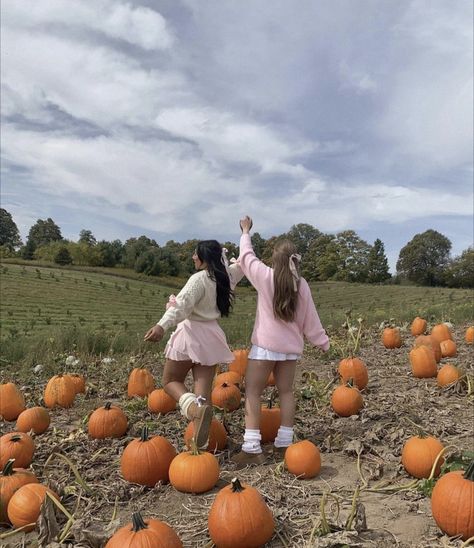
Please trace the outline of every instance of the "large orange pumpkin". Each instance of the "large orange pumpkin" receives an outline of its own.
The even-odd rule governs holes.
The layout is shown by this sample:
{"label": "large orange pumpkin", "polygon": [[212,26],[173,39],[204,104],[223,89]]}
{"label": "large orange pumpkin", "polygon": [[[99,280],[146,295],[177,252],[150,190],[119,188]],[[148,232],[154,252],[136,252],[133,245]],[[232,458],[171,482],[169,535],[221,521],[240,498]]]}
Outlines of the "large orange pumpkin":
{"label": "large orange pumpkin", "polygon": [[[433,437],[420,435],[409,438],[404,445],[402,452],[402,463],[406,471],[412,476],[416,478],[428,478],[435,461],[438,455],[444,448],[440,441]],[[435,477],[439,475],[444,459],[440,458],[435,470]]]}
{"label": "large orange pumpkin", "polygon": [[429,335],[425,336],[426,335],[421,335],[415,338],[414,345],[415,347],[422,346],[429,346],[433,350],[435,357],[436,362],[439,363],[441,359],[441,350],[439,342],[438,342]]}
{"label": "large orange pumpkin", "polygon": [[150,438],[148,435],[148,429],[145,425],[142,430],[141,437],[130,442],[124,450],[121,457],[121,471],[124,479],[130,482],[152,487],[160,481],[167,482],[169,478],[169,472],[170,464],[176,455],[176,451],[172,444],[165,438],[161,436],[155,436]]}
{"label": "large orange pumpkin", "polygon": [[169,468],[169,479],[174,488],[181,492],[196,493],[201,493],[209,491],[215,486],[219,478],[219,474],[220,470],[218,461],[212,453],[199,451],[194,444],[192,450],[188,452],[183,452],[179,454],[173,459]]}
{"label": "large orange pumpkin", "polygon": [[414,336],[418,336],[424,334],[426,330],[427,326],[427,322],[424,318],[416,317],[413,321],[411,325],[411,334]]}
{"label": "large orange pumpkin", "polygon": [[321,468],[321,459],[320,452],[317,446],[308,440],[304,440],[293,444],[286,449],[284,459],[286,467],[290,473],[294,474],[300,478],[307,479],[315,477],[319,472]]}
{"label": "large orange pumpkin", "polygon": [[441,342],[440,346],[442,357],[455,357],[457,353],[457,348],[456,344],[453,340],[449,339],[448,339]]}
{"label": "large orange pumpkin", "polygon": [[150,412],[155,413],[167,414],[175,410],[177,401],[171,396],[167,394],[163,388],[152,390],[152,392],[148,395],[148,408]]}
{"label": "large orange pumpkin", "polygon": [[274,407],[271,398],[267,405],[262,405],[261,410],[260,425],[261,443],[266,443],[273,442],[277,435],[281,422],[281,412],[279,407]]}
{"label": "large orange pumpkin", "polygon": [[76,393],[77,394],[81,393],[85,393],[86,387],[85,385],[85,381],[84,377],[78,374],[68,374],[68,375],[71,379],[73,381]]}
{"label": "large orange pumpkin", "polygon": [[398,328],[385,328],[382,334],[382,341],[384,346],[389,349],[399,348],[402,344],[401,334]]}
{"label": "large orange pumpkin", "polygon": [[350,357],[341,360],[338,367],[338,371],[341,377],[343,384],[352,378],[355,384],[360,391],[368,385],[368,371],[366,365],[359,358]]}
{"label": "large orange pumpkin", "polygon": [[58,495],[53,491],[44,485],[37,483],[29,483],[19,488],[11,498],[7,510],[8,516],[12,524],[17,528],[23,527],[27,525],[32,524],[28,527],[25,527],[24,531],[32,531],[36,526],[36,522],[39,516],[42,504],[46,496],[47,491],[52,496],[59,500]]}
{"label": "large orange pumpkin", "polygon": [[128,397],[136,396],[141,397],[147,396],[152,392],[155,387],[155,382],[153,377],[151,373],[148,369],[144,368],[134,368],[129,376],[128,383],[128,390],[127,388]]}
{"label": "large orange pumpkin", "polygon": [[413,375],[417,378],[425,378],[436,377],[437,373],[437,366],[433,350],[428,346],[422,345],[412,349],[409,354],[410,361]]}
{"label": "large orange pumpkin", "polygon": [[[209,432],[209,438],[207,448],[209,452],[221,451],[226,448],[227,440],[227,433],[223,424],[213,417]],[[186,429],[184,435],[184,440],[187,447],[191,449],[191,442],[194,435],[194,424],[191,420]]]}
{"label": "large orange pumpkin", "polygon": [[445,323],[441,323],[434,326],[431,331],[431,337],[439,343],[445,340],[453,338],[450,328]]}
{"label": "large orange pumpkin", "polygon": [[104,406],[97,409],[90,416],[88,424],[88,432],[90,437],[95,439],[118,438],[124,435],[128,427],[128,421],[123,411],[118,407],[108,402]]}
{"label": "large orange pumpkin", "polygon": [[450,385],[458,381],[461,376],[461,373],[458,368],[451,364],[448,363],[442,366],[437,375],[437,382],[438,386],[442,387]]}
{"label": "large orange pumpkin", "polygon": [[208,527],[210,536],[215,545],[220,548],[257,548],[267,543],[273,535],[275,528],[272,512],[258,491],[254,488],[233,478],[230,485],[220,490],[211,506],[208,517]]}
{"label": "large orange pumpkin", "polygon": [[211,397],[212,404],[218,407],[227,411],[232,411],[236,410],[240,407],[241,395],[239,388],[236,385],[232,384],[223,383],[222,385],[218,385],[212,390]]}
{"label": "large orange pumpkin", "polygon": [[8,519],[7,511],[8,503],[15,492],[21,487],[29,483],[39,483],[36,477],[32,472],[19,468],[13,468],[14,463],[14,459],[10,459],[6,463],[0,476],[0,523],[6,523]]}
{"label": "large orange pumpkin", "polygon": [[225,383],[230,384],[234,384],[238,386],[241,384],[241,380],[242,378],[237,372],[233,371],[229,371],[218,374],[215,378],[214,381],[214,386],[218,386]]}
{"label": "large orange pumpkin", "polygon": [[351,385],[351,380],[347,383],[339,386],[333,391],[331,398],[331,405],[336,414],[343,417],[346,417],[357,414],[363,406],[363,399],[358,389]]}
{"label": "large orange pumpkin", "polygon": [[7,421],[14,421],[25,408],[25,401],[22,393],[14,383],[6,383],[4,384],[0,384],[0,417]]}
{"label": "large orange pumpkin", "polygon": [[48,408],[52,408],[56,406],[67,408],[73,405],[76,394],[76,390],[74,382],[69,375],[64,375],[60,374],[52,377],[49,381],[44,392],[44,400],[45,404]]}
{"label": "large orange pumpkin", "polygon": [[474,459],[465,472],[461,470],[450,472],[444,475],[438,480],[433,489],[431,499],[432,514],[439,528],[447,535],[451,537],[461,535],[462,540],[466,541],[474,536]]}
{"label": "large orange pumpkin", "polygon": [[474,342],[474,326],[471,326],[466,329],[465,338],[465,342],[468,344],[473,344]]}
{"label": "large orange pumpkin", "polygon": [[32,439],[28,434],[21,432],[10,432],[0,437],[0,468],[2,469],[10,459],[15,459],[15,466],[19,468],[27,468],[32,461],[35,449],[35,445]]}
{"label": "large orange pumpkin", "polygon": [[119,529],[108,541],[105,548],[151,548],[155,547],[172,548],[182,548],[183,545],[175,531],[168,525],[161,521],[154,519],[148,519],[144,520],[138,511],[132,515],[132,522]]}
{"label": "large orange pumpkin", "polygon": [[42,407],[33,407],[28,409],[27,409],[20,414],[17,420],[16,426],[16,430],[27,433],[32,430],[35,434],[40,434],[46,431],[50,424],[50,416],[47,410]]}
{"label": "large orange pumpkin", "polygon": [[248,356],[250,350],[246,349],[233,350],[234,357],[234,361],[229,365],[229,370],[237,373],[241,378],[245,376],[246,370],[248,363]]}

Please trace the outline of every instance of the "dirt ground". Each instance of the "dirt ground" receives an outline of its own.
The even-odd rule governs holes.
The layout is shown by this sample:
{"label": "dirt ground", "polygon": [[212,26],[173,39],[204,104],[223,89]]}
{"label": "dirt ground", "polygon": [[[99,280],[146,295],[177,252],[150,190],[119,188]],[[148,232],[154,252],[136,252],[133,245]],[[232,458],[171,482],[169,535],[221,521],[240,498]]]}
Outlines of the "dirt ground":
{"label": "dirt ground", "polygon": [[[430,498],[415,488],[390,492],[376,489],[412,482],[399,462],[405,440],[416,433],[415,422],[446,445],[454,445],[446,454],[474,451],[474,405],[466,384],[442,390],[436,386],[436,379],[415,379],[411,374],[408,356],[413,337],[407,335],[402,348],[387,351],[382,345],[378,331],[374,330],[365,334],[359,355],[369,369],[369,385],[363,392],[365,406],[358,416],[338,418],[327,403],[336,382],[337,358],[329,359],[315,351],[307,351],[299,367],[296,385],[298,406],[295,432],[298,439],[310,439],[320,448],[322,460],[321,474],[310,480],[297,479],[269,454],[266,465],[236,471],[229,458],[239,447],[243,430],[243,409],[226,416],[229,433],[228,449],[218,455],[221,471],[219,483],[211,492],[200,495],[182,494],[169,485],[157,485],[152,489],[131,484],[121,478],[119,460],[124,447],[148,423],[152,434],[165,435],[179,451],[184,448],[183,437],[186,422],[177,411],[162,417],[151,416],[146,407],[146,400],[126,400],[126,378],[132,366],[145,365],[151,369],[156,379],[160,379],[161,365],[148,359],[132,358],[131,363],[121,360],[105,365],[98,360],[83,364],[75,370],[88,375],[87,395],[79,395],[72,409],[52,411],[52,425],[43,435],[35,436],[36,448],[33,467],[40,481],[47,482],[63,497],[64,505],[76,519],[67,540],[62,545],[51,541],[67,522],[63,515],[45,511],[40,521],[39,531],[27,535],[19,533],[0,540],[0,546],[67,546],[101,548],[116,528],[130,521],[132,511],[141,510],[145,516],[164,520],[174,527],[186,547],[212,547],[207,528],[207,514],[217,492],[235,476],[257,488],[265,498],[275,517],[276,532],[267,547],[347,547],[461,547],[462,541],[451,540],[440,532],[431,516]],[[90,440],[86,432],[89,412],[108,401],[119,404],[128,415],[130,427],[127,436],[118,440]],[[474,372],[473,348],[463,342],[464,326],[454,330],[459,354],[448,361],[461,367],[472,376]],[[46,366],[42,373],[28,381],[16,379],[23,387],[29,406],[41,404],[42,390],[51,373]],[[74,463],[81,477],[92,490],[88,492],[78,484],[69,466],[58,457],[52,457],[45,468],[45,462],[54,453],[65,455]],[[321,522],[321,499],[326,498],[324,513],[333,532],[319,537]],[[351,531],[343,530],[352,508],[356,510]],[[0,423],[3,432],[14,430],[14,423]],[[360,490],[353,506],[354,490]]]}

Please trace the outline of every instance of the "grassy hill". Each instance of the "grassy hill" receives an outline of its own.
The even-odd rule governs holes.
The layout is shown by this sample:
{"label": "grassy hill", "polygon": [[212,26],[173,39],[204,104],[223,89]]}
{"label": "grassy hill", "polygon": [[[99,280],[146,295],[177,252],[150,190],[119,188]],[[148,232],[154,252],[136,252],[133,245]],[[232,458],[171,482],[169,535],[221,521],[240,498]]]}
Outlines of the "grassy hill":
{"label": "grassy hill", "polygon": [[[2,344],[1,359],[10,363],[22,360],[37,361],[47,352],[86,351],[92,353],[139,351],[147,347],[142,344],[143,333],[161,317],[170,293],[177,293],[185,280],[174,279],[140,278],[133,272],[110,269],[80,270],[6,263],[0,267],[1,276],[0,331]],[[409,321],[418,314],[433,320],[448,320],[467,323],[472,320],[472,291],[467,290],[402,286],[378,286],[332,282],[312,284],[313,293],[323,324],[330,330],[342,324],[347,310],[352,309],[354,315],[363,317],[369,325],[391,318],[400,323]],[[238,287],[233,315],[221,321],[231,345],[248,344],[254,319],[255,305],[255,292],[249,287]]]}

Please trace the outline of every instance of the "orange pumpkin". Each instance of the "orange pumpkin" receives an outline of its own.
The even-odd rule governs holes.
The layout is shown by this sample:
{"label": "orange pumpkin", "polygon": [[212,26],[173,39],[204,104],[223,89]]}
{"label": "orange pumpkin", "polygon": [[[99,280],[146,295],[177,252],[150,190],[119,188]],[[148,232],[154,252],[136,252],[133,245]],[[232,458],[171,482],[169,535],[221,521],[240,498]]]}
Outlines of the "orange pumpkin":
{"label": "orange pumpkin", "polygon": [[346,417],[357,414],[363,407],[363,399],[358,389],[352,385],[351,380],[347,383],[339,386],[333,391],[331,398],[331,405],[336,414],[343,417]]}
{"label": "orange pumpkin", "polygon": [[224,383],[221,385],[217,386],[212,390],[211,397],[212,404],[218,407],[227,411],[232,411],[236,410],[240,407],[241,395],[239,388],[236,385]]}
{"label": "orange pumpkin", "polygon": [[25,408],[25,401],[22,393],[15,384],[10,382],[11,383],[0,384],[0,418],[2,418],[6,421],[14,421]]}
{"label": "orange pumpkin", "polygon": [[401,334],[398,328],[385,328],[382,335],[382,341],[385,347],[389,349],[399,348],[402,344]]}
{"label": "orange pumpkin", "polygon": [[421,335],[416,338],[414,344],[415,347],[422,346],[429,346],[433,350],[436,362],[439,363],[441,359],[441,350],[439,342],[438,342],[429,335],[427,336]]}
{"label": "orange pumpkin", "polygon": [[468,344],[473,344],[474,342],[474,326],[471,326],[466,329],[465,338],[465,342]]}
{"label": "orange pumpkin", "polygon": [[0,523],[6,523],[8,520],[7,509],[9,501],[15,492],[21,487],[29,483],[39,483],[36,477],[32,472],[19,468],[13,468],[14,463],[14,459],[10,459],[6,463],[0,476]]}
{"label": "orange pumpkin", "polygon": [[88,432],[90,437],[95,439],[118,438],[124,435],[128,427],[128,421],[123,411],[118,407],[108,402],[104,406],[97,409],[90,416],[88,424]]}
{"label": "orange pumpkin", "polygon": [[248,362],[248,356],[250,350],[246,349],[233,350],[234,357],[234,361],[229,365],[229,370],[236,372],[242,379],[245,375]]}
{"label": "orange pumpkin", "polygon": [[150,412],[155,413],[167,414],[175,410],[177,401],[171,396],[167,394],[163,388],[152,390],[152,392],[148,395],[148,408]]}
{"label": "orange pumpkin", "polygon": [[16,430],[27,433],[32,430],[35,434],[40,434],[46,431],[50,424],[50,416],[47,410],[42,407],[33,407],[28,409],[27,409],[20,414],[17,420],[16,426]]}
{"label": "orange pumpkin", "polygon": [[150,438],[148,435],[148,429],[145,425],[142,430],[141,437],[131,441],[124,450],[121,457],[121,470],[123,478],[130,482],[150,487],[154,487],[159,481],[164,482],[168,482],[170,464],[176,455],[176,450],[167,439],[161,436],[155,436]]}
{"label": "orange pumpkin", "polygon": [[450,328],[445,323],[441,323],[434,326],[431,331],[431,337],[439,343],[448,339],[453,339],[452,334]]}
{"label": "orange pumpkin", "polygon": [[449,339],[448,339],[441,342],[440,346],[442,357],[455,357],[457,353],[457,348],[456,344],[453,340]]}
{"label": "orange pumpkin", "polygon": [[3,469],[9,459],[14,459],[16,467],[21,468],[27,468],[32,461],[35,448],[34,442],[28,434],[21,432],[10,432],[0,437],[0,468]]}
{"label": "orange pumpkin", "polygon": [[437,375],[437,382],[438,386],[442,387],[450,385],[458,381],[461,376],[461,373],[458,368],[451,364],[446,364],[442,366]]}
{"label": "orange pumpkin", "polygon": [[258,491],[249,485],[241,482],[236,478],[232,478],[231,484],[221,489],[215,498],[208,515],[208,527],[210,536],[215,545],[221,548],[255,548],[265,545],[274,534],[275,526],[272,512]]}
{"label": "orange pumpkin", "polygon": [[128,393],[128,397],[132,397],[136,396],[141,397],[147,396],[154,390],[155,386],[155,382],[153,377],[151,373],[148,369],[144,368],[134,368],[129,375],[127,393]]}
{"label": "orange pumpkin", "polygon": [[238,386],[241,384],[241,379],[242,379],[240,375],[234,371],[228,371],[219,374],[215,377],[214,382],[214,386],[218,386],[224,384],[224,383],[229,384],[234,384]]}
{"label": "orange pumpkin", "polygon": [[437,366],[433,350],[428,346],[422,345],[412,349],[409,354],[410,361],[413,375],[417,378],[425,378],[436,377],[437,373]]}
{"label": "orange pumpkin", "polygon": [[271,398],[267,405],[262,405],[261,410],[260,425],[261,443],[266,443],[273,442],[277,435],[281,422],[281,412],[279,407],[274,407]]}
{"label": "orange pumpkin", "polygon": [[220,470],[218,461],[212,453],[199,451],[193,442],[193,447],[191,451],[178,454],[172,461],[169,467],[169,479],[174,488],[181,492],[196,493],[203,493],[211,490],[216,484],[219,478],[219,474]]}
{"label": "orange pumpkin", "polygon": [[411,334],[414,336],[418,336],[424,334],[426,330],[427,326],[427,322],[424,318],[416,317],[413,321],[411,325]]}
{"label": "orange pumpkin", "polygon": [[58,495],[46,486],[39,483],[29,483],[19,488],[11,498],[7,508],[8,518],[15,527],[18,528],[31,524],[29,527],[25,527],[24,531],[30,531],[35,529],[37,520],[40,514],[41,506],[46,496],[47,491],[52,496],[59,500]]}
{"label": "orange pumpkin", "polygon": [[64,375],[60,374],[52,377],[49,381],[44,392],[44,400],[45,404],[48,408],[52,408],[56,406],[67,408],[73,405],[76,393],[76,390],[74,382],[69,375]]}
{"label": "orange pumpkin", "polygon": [[471,462],[466,471],[461,470],[449,472],[441,477],[435,485],[432,492],[431,501],[432,514],[439,528],[447,535],[451,537],[460,535],[462,540],[466,541],[474,536],[474,461]]}
{"label": "orange pumpkin", "polygon": [[108,541],[105,548],[137,548],[144,547],[182,548],[183,545],[175,531],[168,525],[161,521],[154,519],[150,519],[144,520],[138,511],[132,515],[132,522],[119,529]]}
{"label": "orange pumpkin", "polygon": [[315,477],[320,472],[321,466],[321,459],[320,452],[317,446],[308,440],[303,440],[303,441],[292,444],[286,450],[284,459],[286,467],[290,473],[294,474],[300,478],[307,479]]}
{"label": "orange pumpkin", "polygon": [[[402,452],[402,463],[406,471],[412,476],[416,478],[428,478],[435,461],[438,455],[444,448],[440,441],[433,437],[420,435],[409,438],[404,445]],[[435,477],[439,475],[444,459],[440,457],[435,470]]]}
{"label": "orange pumpkin", "polygon": [[341,360],[338,367],[338,371],[341,377],[343,384],[352,378],[355,384],[359,390],[363,390],[368,385],[368,371],[366,365],[359,358],[350,357]]}
{"label": "orange pumpkin", "polygon": [[[209,452],[221,451],[226,448],[227,440],[227,433],[223,424],[213,417],[209,432],[209,438],[207,448]],[[184,440],[187,447],[191,449],[191,441],[194,435],[194,424],[191,420],[186,429],[184,435]]]}
{"label": "orange pumpkin", "polygon": [[86,389],[85,385],[85,381],[84,377],[78,374],[68,374],[69,378],[70,377],[74,384],[76,394],[81,393],[85,393],[85,389]]}

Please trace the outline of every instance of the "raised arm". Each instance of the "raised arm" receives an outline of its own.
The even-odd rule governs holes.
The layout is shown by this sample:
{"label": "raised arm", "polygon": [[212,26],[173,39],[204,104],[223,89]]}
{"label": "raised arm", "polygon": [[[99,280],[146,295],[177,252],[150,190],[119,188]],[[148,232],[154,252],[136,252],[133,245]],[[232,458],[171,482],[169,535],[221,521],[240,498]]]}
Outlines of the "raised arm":
{"label": "raised arm", "polygon": [[263,280],[271,274],[271,268],[265,265],[261,260],[256,257],[252,244],[250,234],[250,230],[253,224],[251,219],[247,216],[239,221],[242,230],[242,234],[240,239],[239,252],[240,250],[238,261],[242,269],[243,273],[251,283],[258,291]]}
{"label": "raised arm", "polygon": [[303,327],[303,332],[306,338],[314,345],[326,352],[329,348],[330,344],[329,339],[322,325],[313,300],[310,288],[306,280],[302,279],[300,280],[301,287],[301,293],[300,295],[304,300],[306,306]]}

